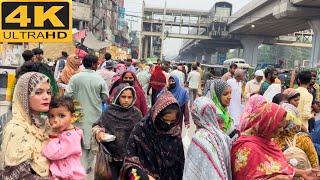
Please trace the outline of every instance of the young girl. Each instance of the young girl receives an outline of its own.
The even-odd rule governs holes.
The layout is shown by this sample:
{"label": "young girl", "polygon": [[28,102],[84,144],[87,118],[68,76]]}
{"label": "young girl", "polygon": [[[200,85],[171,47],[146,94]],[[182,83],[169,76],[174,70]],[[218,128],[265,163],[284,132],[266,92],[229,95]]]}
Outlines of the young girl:
{"label": "young girl", "polygon": [[81,139],[83,136],[83,131],[73,126],[72,123],[76,119],[75,110],[72,98],[63,96],[57,99],[52,100],[50,104],[49,117],[49,122],[52,127],[52,132],[50,136],[50,140],[48,144],[43,148],[42,153],[46,157],[50,160],[50,170],[53,178],[60,179],[80,180],[85,179],[86,174],[84,169],[80,161],[82,151],[81,148]]}

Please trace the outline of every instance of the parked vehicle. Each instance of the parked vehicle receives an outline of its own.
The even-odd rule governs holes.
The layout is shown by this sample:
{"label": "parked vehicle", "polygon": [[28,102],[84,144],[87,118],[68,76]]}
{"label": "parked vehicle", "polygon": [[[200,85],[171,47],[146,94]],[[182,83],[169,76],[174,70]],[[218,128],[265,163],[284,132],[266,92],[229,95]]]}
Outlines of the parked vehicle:
{"label": "parked vehicle", "polygon": [[243,59],[237,58],[233,58],[231,59],[225,60],[223,64],[224,66],[228,67],[232,64],[234,63],[237,64],[238,68],[245,69],[251,68],[250,67],[250,65],[246,63],[247,62]]}
{"label": "parked vehicle", "polygon": [[201,68],[205,71],[203,72],[210,71],[211,68],[215,69],[214,70],[214,76],[216,79],[220,79],[227,71],[228,73],[228,67],[227,67],[223,65],[215,65],[205,64],[201,64]]}

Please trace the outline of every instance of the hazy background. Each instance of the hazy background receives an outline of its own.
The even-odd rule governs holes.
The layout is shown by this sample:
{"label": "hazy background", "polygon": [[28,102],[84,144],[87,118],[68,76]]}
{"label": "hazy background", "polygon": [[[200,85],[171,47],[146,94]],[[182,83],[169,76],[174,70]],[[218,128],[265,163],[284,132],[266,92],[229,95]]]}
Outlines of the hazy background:
{"label": "hazy background", "polygon": [[[215,4],[216,0],[167,0],[167,8],[183,9],[200,10],[205,11],[210,10],[213,5]],[[133,30],[141,31],[140,25],[141,21],[142,11],[142,0],[125,0],[126,14],[133,15],[139,17],[135,17],[127,16],[126,18],[129,23],[129,27]],[[164,42],[164,56],[173,56],[177,55],[182,44],[182,39],[177,39],[167,38]],[[224,0],[233,4],[233,14],[249,2],[252,0]],[[145,0],[146,7],[164,7],[165,0]]]}

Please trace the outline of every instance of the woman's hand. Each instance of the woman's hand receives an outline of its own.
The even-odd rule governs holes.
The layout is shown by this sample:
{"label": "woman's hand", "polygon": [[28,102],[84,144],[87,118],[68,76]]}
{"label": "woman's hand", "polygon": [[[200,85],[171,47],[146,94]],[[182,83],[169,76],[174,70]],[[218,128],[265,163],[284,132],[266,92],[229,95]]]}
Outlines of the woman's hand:
{"label": "woman's hand", "polygon": [[273,177],[272,177],[267,180],[291,180],[292,178],[288,175],[278,175]]}
{"label": "woman's hand", "polygon": [[105,133],[102,131],[98,131],[95,136],[98,143],[99,141],[99,144],[102,140]]}
{"label": "woman's hand", "polygon": [[318,169],[309,169],[311,170],[306,170],[306,173],[303,175],[301,176],[305,179],[303,180],[310,180],[308,179],[312,180],[316,180],[316,179],[320,180],[320,170]]}
{"label": "woman's hand", "polygon": [[296,176],[301,177],[305,180],[320,180],[320,170],[316,169],[312,169],[304,170],[296,169],[296,175],[294,176],[298,175]]}

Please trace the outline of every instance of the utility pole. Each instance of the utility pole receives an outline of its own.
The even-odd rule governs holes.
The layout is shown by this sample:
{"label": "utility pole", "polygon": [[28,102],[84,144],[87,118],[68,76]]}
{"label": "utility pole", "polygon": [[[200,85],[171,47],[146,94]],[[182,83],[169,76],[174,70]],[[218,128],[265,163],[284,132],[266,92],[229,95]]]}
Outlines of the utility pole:
{"label": "utility pole", "polygon": [[163,58],[163,50],[165,34],[164,35],[165,27],[165,20],[166,10],[167,2],[165,1],[164,11],[163,16],[162,25],[162,29],[161,42],[161,46],[160,59],[162,62]]}
{"label": "utility pole", "polygon": [[145,3],[143,0],[142,5],[142,14],[141,25],[141,29],[139,39],[139,48],[138,59],[140,59],[141,61],[142,57],[143,48],[142,45],[143,35],[142,31],[143,33],[143,29],[144,13]]}

